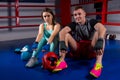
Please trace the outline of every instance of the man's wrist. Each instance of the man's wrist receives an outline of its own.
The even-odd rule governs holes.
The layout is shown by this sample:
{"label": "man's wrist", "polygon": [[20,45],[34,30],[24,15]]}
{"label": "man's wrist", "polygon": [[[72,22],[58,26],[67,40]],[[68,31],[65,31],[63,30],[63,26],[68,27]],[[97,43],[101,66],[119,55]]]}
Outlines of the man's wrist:
{"label": "man's wrist", "polygon": [[102,37],[98,38],[98,40],[103,40],[105,38],[100,38]]}
{"label": "man's wrist", "polygon": [[38,42],[36,41],[34,42],[38,44]]}

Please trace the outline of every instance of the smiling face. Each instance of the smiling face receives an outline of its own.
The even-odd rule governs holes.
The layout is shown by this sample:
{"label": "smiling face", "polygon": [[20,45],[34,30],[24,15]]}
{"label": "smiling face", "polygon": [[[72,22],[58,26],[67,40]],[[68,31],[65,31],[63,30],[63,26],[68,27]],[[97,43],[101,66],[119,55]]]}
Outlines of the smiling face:
{"label": "smiling face", "polygon": [[85,22],[86,13],[83,9],[79,8],[79,9],[74,10],[73,15],[74,18],[77,23],[84,24]]}
{"label": "smiling face", "polygon": [[47,12],[43,12],[42,16],[45,22],[50,23],[52,23],[53,17],[51,13]]}

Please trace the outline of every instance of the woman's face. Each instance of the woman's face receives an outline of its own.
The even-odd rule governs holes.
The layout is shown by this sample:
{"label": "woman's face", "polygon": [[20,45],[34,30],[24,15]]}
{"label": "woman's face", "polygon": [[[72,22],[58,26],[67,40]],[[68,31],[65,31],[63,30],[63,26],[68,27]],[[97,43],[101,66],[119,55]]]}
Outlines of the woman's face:
{"label": "woman's face", "polygon": [[52,21],[53,17],[51,13],[47,12],[43,12],[43,17],[44,21],[48,23],[52,23]]}

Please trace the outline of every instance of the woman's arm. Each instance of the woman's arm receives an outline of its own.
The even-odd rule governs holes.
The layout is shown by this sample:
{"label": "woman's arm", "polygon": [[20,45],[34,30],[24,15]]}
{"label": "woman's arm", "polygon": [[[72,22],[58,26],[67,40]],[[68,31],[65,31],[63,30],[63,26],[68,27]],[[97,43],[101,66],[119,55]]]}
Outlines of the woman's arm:
{"label": "woman's arm", "polygon": [[43,36],[44,31],[43,33],[44,29],[44,24],[42,23],[39,27],[38,35],[37,36],[35,42],[39,42]]}
{"label": "woman's arm", "polygon": [[61,27],[59,23],[57,23],[54,27],[54,29],[51,35],[48,40],[47,44],[51,43],[56,35],[59,33],[60,29],[60,27]]}

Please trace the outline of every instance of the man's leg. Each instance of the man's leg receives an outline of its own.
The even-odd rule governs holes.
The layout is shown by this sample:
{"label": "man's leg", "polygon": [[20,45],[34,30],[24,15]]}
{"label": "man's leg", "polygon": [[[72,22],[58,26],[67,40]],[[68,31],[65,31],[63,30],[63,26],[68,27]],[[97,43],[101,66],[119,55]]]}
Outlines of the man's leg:
{"label": "man's leg", "polygon": [[64,34],[65,35],[64,44],[62,42],[62,45],[61,44],[60,42],[60,46],[62,46],[64,45],[65,47],[66,45],[66,49],[60,48],[60,53],[59,51],[60,57],[60,58],[58,62],[57,61],[57,66],[56,67],[53,71],[53,72],[60,71],[66,68],[67,68],[67,64],[64,59],[65,59],[66,53],[67,53],[68,43],[73,49],[74,50],[78,49],[77,48],[76,42],[68,32],[66,35]]}
{"label": "man's leg", "polygon": [[[103,44],[103,49],[99,51],[96,51],[97,55],[96,53],[96,63],[98,63],[102,64],[102,60],[104,52],[105,42],[105,40]],[[92,47],[94,47],[98,39],[98,33],[96,31],[95,33],[91,43]]]}
{"label": "man's leg", "polygon": [[[102,60],[104,52],[105,42],[104,40],[103,42],[103,49],[102,49],[98,51],[96,51],[96,62],[93,68],[90,72],[90,74],[97,78],[101,75],[102,67]],[[98,32],[94,32],[96,33],[94,35],[91,43],[92,47],[94,47],[98,39]]]}
{"label": "man's leg", "polygon": [[69,33],[68,33],[71,29],[68,27],[66,27],[62,29],[59,33],[59,40],[60,38],[59,42],[60,40],[59,45],[60,45],[59,48],[60,46],[59,51],[59,55],[61,56],[60,59],[63,60],[64,60],[65,56],[66,56],[68,44],[71,43],[69,44],[73,46],[73,48],[76,48],[76,44],[75,41]]}
{"label": "man's leg", "polygon": [[[68,33],[67,33],[65,37],[65,44],[68,49],[68,44],[74,52],[75,51],[77,50],[77,46],[76,42],[72,36]],[[66,55],[67,51],[63,50],[60,50],[60,57],[61,55],[60,59],[63,60],[64,60],[64,59]]]}

